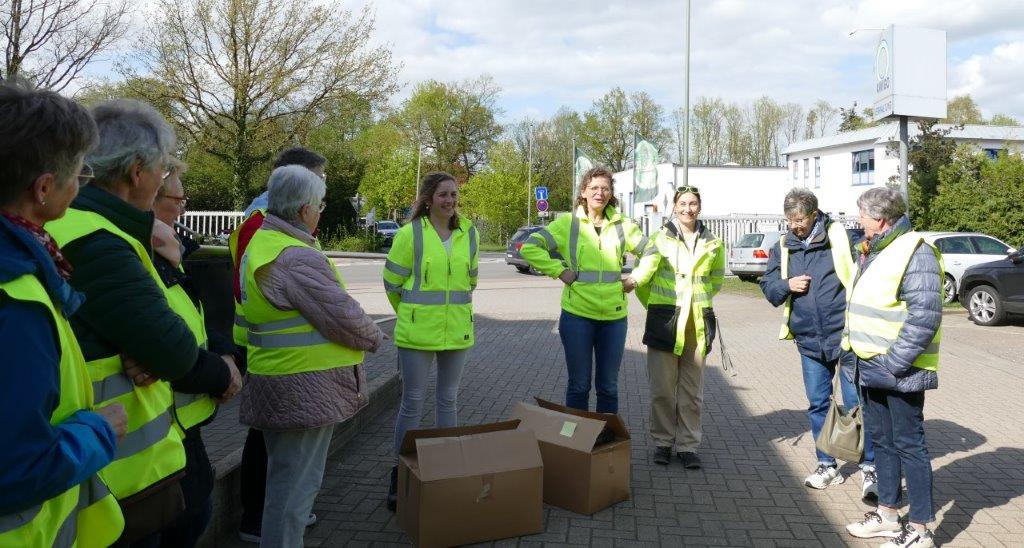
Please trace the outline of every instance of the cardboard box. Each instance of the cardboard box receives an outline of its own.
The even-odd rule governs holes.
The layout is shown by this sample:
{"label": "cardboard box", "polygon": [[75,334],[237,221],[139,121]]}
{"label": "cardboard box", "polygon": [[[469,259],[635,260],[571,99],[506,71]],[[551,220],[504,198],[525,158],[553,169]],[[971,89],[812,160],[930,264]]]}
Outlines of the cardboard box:
{"label": "cardboard box", "polygon": [[[616,503],[630,499],[631,443],[629,434],[620,418],[616,415],[581,411],[536,398],[537,405],[518,403],[512,417],[521,421],[519,428],[533,431],[538,441],[544,465],[544,502],[581,514],[592,514]],[[612,440],[595,446],[599,436],[606,425],[615,436]]]}
{"label": "cardboard box", "polygon": [[454,428],[409,431],[403,441],[399,463],[397,520],[417,546],[452,546],[543,532],[543,464],[535,437],[530,431],[518,429],[519,420],[498,423]]}

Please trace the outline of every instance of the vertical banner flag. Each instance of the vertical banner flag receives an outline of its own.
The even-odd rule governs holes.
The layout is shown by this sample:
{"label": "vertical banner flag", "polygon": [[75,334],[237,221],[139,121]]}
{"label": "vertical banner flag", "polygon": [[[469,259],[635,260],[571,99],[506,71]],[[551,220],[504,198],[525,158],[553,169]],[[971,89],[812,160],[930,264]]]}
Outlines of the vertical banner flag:
{"label": "vertical banner flag", "polygon": [[646,202],[655,198],[658,194],[657,177],[657,165],[659,153],[655,145],[644,139],[637,139],[634,149],[634,202]]}
{"label": "vertical banner flag", "polygon": [[596,166],[591,158],[586,155],[574,144],[574,171],[573,194],[573,202],[574,204],[579,190],[579,186],[582,180],[583,175],[590,169]]}

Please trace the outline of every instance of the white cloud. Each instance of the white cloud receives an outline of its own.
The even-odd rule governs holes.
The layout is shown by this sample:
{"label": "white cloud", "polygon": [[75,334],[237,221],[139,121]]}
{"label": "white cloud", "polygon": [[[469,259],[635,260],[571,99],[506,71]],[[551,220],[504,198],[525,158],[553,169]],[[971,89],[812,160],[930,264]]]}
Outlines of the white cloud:
{"label": "white cloud", "polygon": [[970,94],[982,108],[983,114],[989,117],[996,113],[1011,114],[1019,120],[1024,121],[1024,63],[1024,40],[995,46],[990,52],[974,55],[955,67],[951,80],[950,97],[962,94]]}

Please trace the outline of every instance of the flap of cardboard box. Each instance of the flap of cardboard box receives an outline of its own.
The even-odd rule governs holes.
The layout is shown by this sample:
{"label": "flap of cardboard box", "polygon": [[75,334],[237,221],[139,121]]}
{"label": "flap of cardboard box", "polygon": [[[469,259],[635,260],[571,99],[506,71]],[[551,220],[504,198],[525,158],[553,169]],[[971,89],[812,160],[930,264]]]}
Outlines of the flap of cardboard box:
{"label": "flap of cardboard box", "polygon": [[509,420],[509,421],[463,426],[450,428],[416,429],[407,431],[400,450],[401,454],[417,453],[416,439],[455,437],[507,430],[515,430],[519,424],[519,420]]}
{"label": "flap of cardboard box", "polygon": [[535,438],[531,433],[523,430],[501,430],[451,437],[418,438],[415,443],[419,467],[419,477],[426,482],[437,480],[493,474],[508,471],[542,468],[543,464]]}
{"label": "flap of cardboard box", "polygon": [[622,420],[618,415],[607,413],[599,413],[575,409],[551,402],[538,397],[534,397],[538,406],[550,410],[556,411],[563,413],[605,422],[609,428],[613,431],[617,439],[632,439]]}
{"label": "flap of cardboard box", "polygon": [[516,404],[511,417],[521,420],[520,429],[531,430],[539,441],[569,448],[586,453],[592,452],[597,438],[605,426],[604,421],[573,415],[521,402]]}

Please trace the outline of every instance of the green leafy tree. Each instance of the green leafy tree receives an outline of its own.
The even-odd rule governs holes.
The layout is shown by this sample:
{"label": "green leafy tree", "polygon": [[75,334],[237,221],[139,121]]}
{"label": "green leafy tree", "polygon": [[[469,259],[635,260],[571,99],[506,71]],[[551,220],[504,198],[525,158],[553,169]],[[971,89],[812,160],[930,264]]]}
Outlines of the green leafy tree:
{"label": "green leafy tree", "polygon": [[[939,178],[939,171],[942,166],[949,164],[957,145],[948,136],[953,129],[962,128],[962,126],[939,128],[935,120],[918,120],[918,135],[911,139],[908,155],[908,163],[911,167],[909,174],[909,213],[917,228],[927,230],[933,226],[934,216],[931,212],[931,204],[938,192]],[[898,144],[893,144],[889,149],[898,153]],[[898,175],[889,180],[891,184],[896,184]]]}
{"label": "green leafy tree", "polygon": [[932,220],[929,228],[935,230],[966,231],[978,231],[990,234],[1015,246],[1024,245],[1024,210],[1020,204],[1020,196],[1024,195],[1024,159],[1015,154],[1001,154],[994,161],[970,145],[962,145],[955,150],[949,163],[940,167],[938,191],[931,205]]}
{"label": "green leafy tree", "polygon": [[631,166],[635,134],[652,141],[663,151],[667,151],[672,142],[672,133],[664,124],[664,109],[659,105],[645,92],[635,92],[628,95],[621,88],[616,87],[594,102],[591,109],[584,114],[583,121],[577,140],[578,145],[594,155],[597,161],[615,171],[621,171]]}
{"label": "green leafy tree", "polygon": [[868,122],[861,115],[856,112],[857,104],[855,101],[849,109],[842,107],[839,108],[840,120],[840,124],[838,128],[838,132],[845,132],[857,130],[866,127]]}
{"label": "green leafy tree", "polygon": [[991,125],[998,126],[1003,126],[1020,127],[1020,122],[1016,119],[1011,116],[1003,114],[996,114],[987,122]]}
{"label": "green leafy tree", "polygon": [[526,220],[526,158],[519,153],[514,142],[506,140],[496,143],[488,152],[489,161],[486,168],[469,179],[461,188],[461,210],[472,218],[484,220],[485,230],[481,237],[490,243],[504,243]]}
{"label": "green leafy tree", "polygon": [[983,124],[984,122],[980,109],[973,99],[970,95],[960,95],[948,101],[947,106],[947,117],[941,122],[946,123],[963,125],[970,124]]}
{"label": "green leafy tree", "polygon": [[366,200],[364,212],[376,208],[377,218],[394,217],[400,212],[411,205],[415,197],[416,185],[416,153],[415,146],[391,121],[385,120],[364,131],[356,140],[353,146],[358,158],[364,165],[363,172],[358,191]]}
{"label": "green leafy tree", "polygon": [[549,206],[552,211],[569,211],[573,192],[572,188],[573,170],[572,147],[573,139],[580,131],[582,120],[579,114],[567,107],[563,107],[550,118],[541,122],[523,121],[506,128],[509,137],[514,143],[519,154],[524,158],[528,157],[529,136],[532,128],[533,144],[532,158],[533,162],[533,187],[546,186],[549,191]]}
{"label": "green leafy tree", "polygon": [[[263,169],[276,152],[318,121],[324,105],[356,98],[381,106],[396,89],[396,69],[387,48],[370,46],[375,22],[369,5],[357,14],[344,10],[330,9],[312,0],[160,0],[150,33],[140,53],[141,64],[167,88],[167,98],[174,106],[173,114],[179,126],[208,153],[231,165],[232,179],[230,193],[234,205],[240,208],[262,189]],[[133,68],[123,65],[122,72],[130,77],[136,74]]]}

